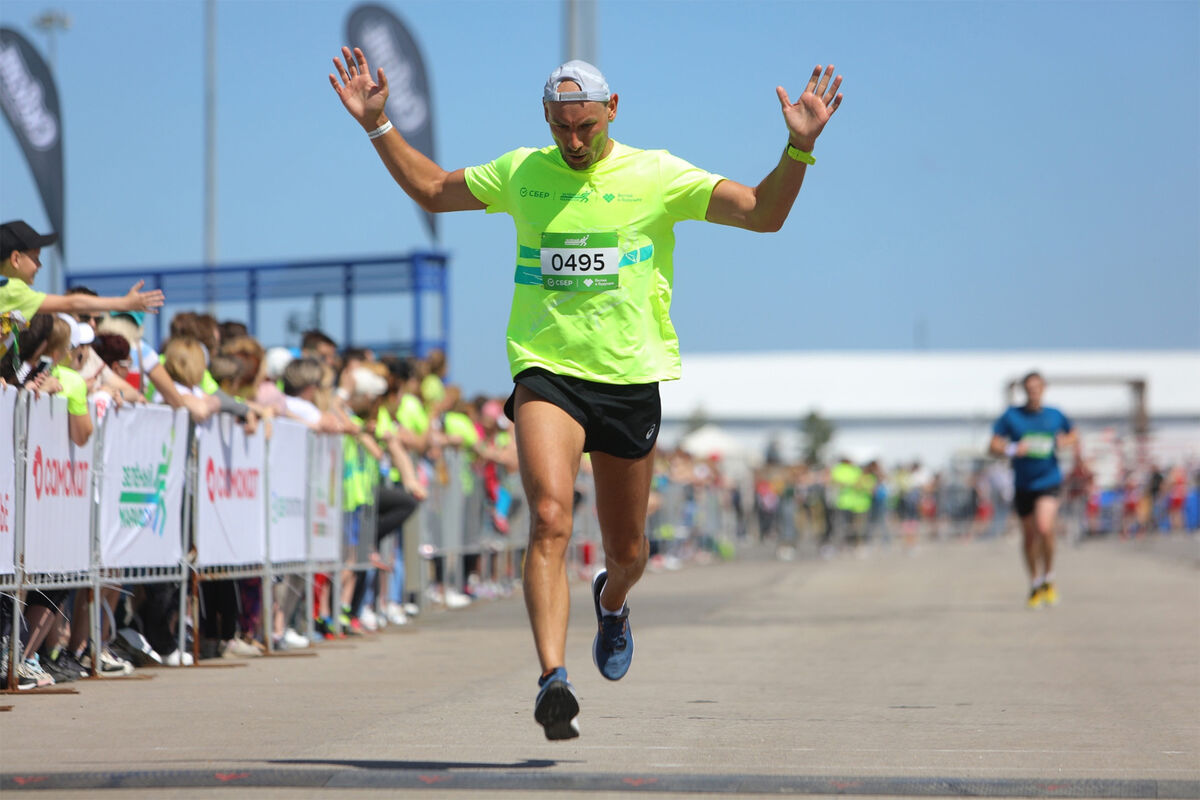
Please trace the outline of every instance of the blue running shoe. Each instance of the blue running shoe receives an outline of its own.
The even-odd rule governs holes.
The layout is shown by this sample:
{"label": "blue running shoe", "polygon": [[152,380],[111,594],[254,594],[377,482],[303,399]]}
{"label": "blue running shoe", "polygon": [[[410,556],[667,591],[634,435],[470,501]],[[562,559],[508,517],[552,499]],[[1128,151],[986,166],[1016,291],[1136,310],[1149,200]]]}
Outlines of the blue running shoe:
{"label": "blue running shoe", "polygon": [[607,570],[600,570],[593,579],[593,592],[594,606],[598,624],[598,631],[593,644],[593,660],[603,677],[613,681],[620,680],[627,672],[633,659],[634,643],[628,620],[629,609],[627,603],[621,614],[611,615],[604,615],[600,603],[601,592],[607,578]]}
{"label": "blue running shoe", "polygon": [[546,738],[550,740],[572,739],[579,736],[579,728],[576,719],[580,708],[573,687],[568,680],[565,668],[559,667],[550,674],[539,679],[540,690],[535,703],[534,719],[544,728]]}

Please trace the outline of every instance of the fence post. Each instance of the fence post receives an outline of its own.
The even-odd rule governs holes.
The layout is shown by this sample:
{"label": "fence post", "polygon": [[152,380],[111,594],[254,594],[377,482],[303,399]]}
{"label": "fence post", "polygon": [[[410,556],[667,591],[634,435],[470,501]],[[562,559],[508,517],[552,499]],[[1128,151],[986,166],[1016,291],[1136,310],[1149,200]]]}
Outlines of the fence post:
{"label": "fence post", "polygon": [[15,402],[13,427],[15,464],[14,483],[14,568],[16,589],[13,591],[8,673],[8,690],[17,690],[17,679],[16,670],[19,660],[22,605],[21,588],[25,582],[25,535],[24,516],[25,476],[27,461],[27,432],[29,393],[21,389]]}
{"label": "fence post", "polygon": [[[93,646],[91,665],[92,676],[99,675],[100,654],[106,643],[102,643],[102,610],[103,598],[100,571],[100,500],[103,482],[104,437],[109,417],[107,413],[103,422],[93,430],[92,465],[92,473],[90,482],[91,498],[89,547],[91,552],[89,562],[91,593],[90,635]],[[112,635],[116,635],[114,611]],[[109,408],[109,413],[113,413],[114,409]]]}
{"label": "fence post", "polygon": [[[312,641],[316,635],[314,612],[314,592],[313,583],[315,579],[314,557],[312,544],[313,532],[312,504],[306,499],[304,511],[306,538],[305,579],[304,613],[307,621],[306,636]],[[315,469],[315,434],[309,431],[306,436],[306,442],[308,478],[307,484],[312,487]]]}
{"label": "fence post", "polygon": [[[189,418],[187,439],[188,445],[188,453],[185,464],[183,495],[183,513],[181,521],[181,535],[182,539],[181,558],[180,602],[177,626],[177,642],[180,659],[180,666],[184,665],[184,656],[187,652],[186,647],[186,638],[188,621],[187,606],[188,592],[194,564],[191,553],[195,541],[194,532],[196,483],[198,479],[198,446],[195,421]],[[198,645],[199,637],[197,625],[193,625],[193,651]]]}
{"label": "fence post", "polygon": [[272,522],[270,484],[270,461],[271,439],[266,437],[267,428],[263,427],[261,433],[265,439],[262,477],[263,492],[265,536],[265,549],[260,591],[260,607],[263,643],[268,655],[274,652],[273,627],[274,599],[271,542]]}

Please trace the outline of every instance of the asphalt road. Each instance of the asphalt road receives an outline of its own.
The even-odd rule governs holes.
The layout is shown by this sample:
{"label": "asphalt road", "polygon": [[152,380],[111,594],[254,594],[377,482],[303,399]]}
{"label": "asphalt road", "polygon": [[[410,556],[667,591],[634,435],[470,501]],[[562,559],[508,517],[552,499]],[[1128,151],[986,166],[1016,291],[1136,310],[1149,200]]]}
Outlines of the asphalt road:
{"label": "asphalt road", "polygon": [[1149,542],[1102,541],[1063,549],[1058,576],[1062,604],[1039,612],[1024,609],[1025,583],[1015,541],[952,542],[786,562],[754,550],[737,561],[646,575],[630,601],[637,653],[631,673],[619,683],[604,681],[590,662],[594,623],[587,583],[575,584],[567,666],[581,701],[580,739],[548,743],[531,717],[538,671],[520,596],[425,614],[415,625],[315,648],[318,655],[257,659],[239,666],[143,670],[151,678],[82,681],[77,694],[0,696],[0,777],[0,791],[37,790],[38,797],[369,797],[379,795],[588,797],[738,795],[1200,797],[1200,542],[1178,536]]}

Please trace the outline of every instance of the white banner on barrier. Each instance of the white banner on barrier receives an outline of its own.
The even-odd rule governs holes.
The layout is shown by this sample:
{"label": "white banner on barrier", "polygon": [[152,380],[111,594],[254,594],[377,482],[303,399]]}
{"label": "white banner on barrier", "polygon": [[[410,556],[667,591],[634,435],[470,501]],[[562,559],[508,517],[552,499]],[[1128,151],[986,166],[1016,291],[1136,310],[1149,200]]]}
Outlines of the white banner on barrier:
{"label": "white banner on barrier", "polygon": [[0,475],[0,574],[12,574],[15,570],[15,457],[14,442],[15,424],[14,420],[17,392],[15,387],[0,384],[0,432]]}
{"label": "white banner on barrier", "polygon": [[265,560],[265,520],[263,491],[264,439],[261,430],[248,438],[233,418],[227,414],[221,414],[195,427],[198,446],[198,468],[195,537],[198,566],[256,564]]}
{"label": "white banner on barrier", "polygon": [[267,449],[267,464],[269,479],[268,525],[270,557],[273,562],[303,561],[308,555],[305,533],[305,501],[308,490],[308,454],[308,427],[300,423],[281,419],[275,421]]}
{"label": "white banner on barrier", "polygon": [[335,561],[341,559],[342,521],[343,444],[340,436],[323,434],[314,436],[309,484],[310,520],[310,552],[313,559],[320,561]]}
{"label": "white banner on barrier", "polygon": [[82,447],[75,447],[69,440],[67,400],[56,395],[32,399],[29,408],[24,518],[26,571],[32,573],[61,573],[87,570],[90,566],[90,487],[92,475],[92,442]]}
{"label": "white banner on barrier", "polygon": [[161,406],[110,408],[104,428],[100,500],[100,561],[102,567],[135,567],[178,566],[182,555],[181,532],[182,492],[188,441],[188,424],[186,412]]}

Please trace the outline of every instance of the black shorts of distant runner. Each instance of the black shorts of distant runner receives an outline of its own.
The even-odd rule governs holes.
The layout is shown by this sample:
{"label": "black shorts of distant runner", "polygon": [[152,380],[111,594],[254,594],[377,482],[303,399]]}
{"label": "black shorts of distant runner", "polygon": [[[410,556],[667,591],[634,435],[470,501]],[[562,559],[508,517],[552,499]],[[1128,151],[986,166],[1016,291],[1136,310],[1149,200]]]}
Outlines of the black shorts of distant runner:
{"label": "black shorts of distant runner", "polygon": [[[584,452],[597,451],[621,458],[636,459],[645,456],[654,448],[661,423],[661,404],[658,383],[622,385],[598,383],[573,377],[557,375],[541,368],[530,368],[514,376],[514,383],[525,387],[534,394],[566,412],[582,426],[585,432]],[[505,415],[514,421],[515,387],[505,405]]]}
{"label": "black shorts of distant runner", "polygon": [[1044,489],[1036,490],[1027,490],[1017,489],[1014,494],[1013,507],[1018,516],[1023,518],[1032,514],[1039,498],[1047,496],[1058,497],[1061,489],[1061,484]]}

